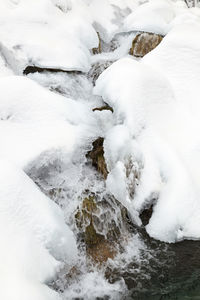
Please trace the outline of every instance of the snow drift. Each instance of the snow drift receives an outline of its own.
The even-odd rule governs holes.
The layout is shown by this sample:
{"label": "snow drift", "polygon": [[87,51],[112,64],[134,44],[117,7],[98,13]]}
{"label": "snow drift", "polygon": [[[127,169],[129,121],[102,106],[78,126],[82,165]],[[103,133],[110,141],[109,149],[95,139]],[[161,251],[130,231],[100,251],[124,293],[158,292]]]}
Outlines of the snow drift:
{"label": "snow drift", "polygon": [[[150,221],[146,229],[151,236],[164,241],[173,242],[185,238],[200,239],[200,221],[199,217],[200,207],[199,194],[200,190],[199,173],[199,148],[200,142],[198,135],[200,126],[199,115],[200,110],[198,97],[199,93],[199,59],[198,54],[200,50],[199,37],[200,28],[198,23],[178,25],[172,30],[158,47],[138,63],[129,57],[120,60],[107,69],[100,77],[94,90],[95,94],[101,95],[106,102],[113,107],[116,126],[116,133],[111,140],[110,132],[106,133],[105,148],[109,147],[109,152],[105,151],[108,164],[112,166],[110,176],[114,176],[112,181],[109,177],[107,182],[109,190],[113,190],[114,194],[120,201],[127,183],[126,169],[124,168],[125,162],[130,155],[134,157],[135,162],[141,166],[141,173],[140,182],[135,191],[134,197],[128,199],[132,206],[132,213],[139,212],[153,201],[157,201]],[[122,142],[120,147],[116,146],[116,138],[122,140],[125,136],[125,132],[129,137],[126,142]],[[124,158],[123,149],[127,150]],[[188,39],[184,39],[186,31]],[[118,190],[114,187],[115,183]],[[124,129],[121,132],[122,125]],[[115,158],[113,163],[113,155]]]}

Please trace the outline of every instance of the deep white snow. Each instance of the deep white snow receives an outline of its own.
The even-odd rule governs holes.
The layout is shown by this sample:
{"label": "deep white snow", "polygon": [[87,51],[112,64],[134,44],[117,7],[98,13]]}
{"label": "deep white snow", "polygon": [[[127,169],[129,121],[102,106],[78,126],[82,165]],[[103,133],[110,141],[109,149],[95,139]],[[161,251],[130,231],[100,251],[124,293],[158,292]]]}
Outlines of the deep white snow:
{"label": "deep white snow", "polygon": [[[153,213],[146,230],[151,237],[166,242],[175,242],[185,239],[200,239],[200,140],[199,136],[200,126],[200,11],[199,7],[188,9],[183,1],[157,0],[0,0],[0,211],[0,300],[49,300],[81,298],[88,299],[109,295],[113,299],[120,299],[120,292],[127,289],[123,280],[111,284],[104,278],[104,274],[91,266],[85,275],[83,271],[88,262],[78,247],[73,216],[82,195],[86,191],[111,194],[128,209],[134,223],[141,227],[140,213],[153,204]],[[165,36],[159,46],[140,60],[128,55],[133,38],[141,31],[157,33]],[[92,142],[99,136],[104,137],[104,152],[109,174],[105,183],[86,162],[85,154],[91,149]],[[76,263],[81,274],[74,282],[67,282],[62,297],[48,286],[63,266],[66,274]],[[115,267],[123,266],[124,261],[140,260],[140,248],[145,252],[145,247],[137,234],[132,235],[124,253],[116,257]],[[45,195],[53,188],[61,190],[55,202]],[[42,68],[44,72],[25,75],[24,71],[30,66]],[[110,105],[115,112],[91,110],[106,103]],[[93,89],[92,77],[100,64],[102,69]],[[100,34],[103,53],[94,55],[92,49],[98,47]],[[104,63],[110,63],[105,71]]]}

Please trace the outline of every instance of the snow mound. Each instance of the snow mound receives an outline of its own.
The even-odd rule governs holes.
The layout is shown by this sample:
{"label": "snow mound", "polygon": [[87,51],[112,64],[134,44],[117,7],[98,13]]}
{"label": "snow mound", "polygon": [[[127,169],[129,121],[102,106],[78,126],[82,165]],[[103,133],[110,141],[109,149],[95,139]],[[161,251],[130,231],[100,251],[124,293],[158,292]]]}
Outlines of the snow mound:
{"label": "snow mound", "polygon": [[2,285],[0,293],[1,299],[8,300],[24,300],[28,299],[33,300],[59,299],[57,294],[44,285],[54,276],[60,264],[57,259],[65,261],[70,268],[77,259],[77,251],[75,239],[70,229],[65,225],[63,215],[59,207],[42,194],[32,181],[28,177],[24,172],[6,162],[1,160],[0,163],[1,168],[0,173],[0,192],[1,196],[0,209],[0,239],[1,243],[0,256],[0,264],[1,268],[0,277]]}
{"label": "snow mound", "polygon": [[13,71],[9,68],[3,57],[0,55],[0,77],[5,76],[14,75]]}
{"label": "snow mound", "polygon": [[169,0],[151,0],[141,5],[129,15],[128,15],[124,21],[124,31],[136,31],[149,32],[164,35],[166,35],[175,25],[184,23],[193,22],[193,20],[197,19],[198,17],[196,12],[192,10],[188,10],[187,6],[186,6],[182,0],[181,4],[180,1],[176,2]]}
{"label": "snow mound", "polygon": [[124,23],[124,27],[126,31],[140,31],[151,32],[159,34],[164,35],[169,31],[170,27],[170,22],[174,19],[175,15],[175,10],[173,4],[168,1],[164,0],[154,0],[149,2],[148,2],[140,6],[131,14],[127,17]]}
{"label": "snow mound", "polygon": [[19,166],[24,167],[33,160],[37,158],[42,152],[54,149],[63,149],[69,161],[70,155],[78,145],[82,137],[92,134],[92,131],[88,134],[88,124],[93,121],[92,114],[87,107],[82,104],[68,98],[63,97],[47,90],[28,78],[19,76],[9,76],[0,78],[0,89],[1,93],[0,110],[0,130],[1,142],[0,157],[5,157]]}
{"label": "snow mound", "polygon": [[102,40],[107,43],[110,42],[116,33],[121,32],[121,26],[123,21],[125,17],[133,11],[139,4],[138,0],[133,1],[131,0],[93,0],[91,1],[87,1],[87,6],[86,10],[92,19],[94,28],[99,32]]}
{"label": "snow mound", "polygon": [[90,22],[82,18],[72,10],[68,10],[69,6],[68,1],[64,1],[38,0],[34,1],[30,0],[24,0],[11,2],[8,0],[3,0],[0,5],[1,25],[0,31],[1,51],[10,66],[17,74],[21,74],[27,66],[32,66],[36,65],[37,67],[59,69],[67,71],[72,70],[87,72],[90,67],[90,49],[98,45],[98,38],[96,33]]}
{"label": "snow mound", "polygon": [[[170,85],[164,76],[158,72],[155,72],[153,68],[140,63],[129,57],[127,57],[119,60],[103,72],[98,79],[96,87],[94,89],[94,93],[103,97],[104,101],[113,107],[116,120],[118,124],[123,123],[131,129],[131,134],[137,136],[139,133],[146,125],[154,122],[154,115],[155,108],[159,113],[162,108],[164,114],[164,107],[173,101],[173,92]],[[159,98],[161,93],[165,95],[164,99]],[[143,90],[142,87],[146,87]]]}
{"label": "snow mound", "polygon": [[[195,23],[175,26],[158,47],[138,62],[129,57],[119,60],[103,72],[97,81],[94,93],[102,96],[104,101],[114,108],[114,127],[105,132],[105,153],[110,172],[107,182],[109,190],[122,202],[129,191],[129,209],[134,217],[144,209],[154,203],[153,214],[146,228],[148,233],[153,237],[163,241],[172,242],[184,239],[200,239],[200,203],[199,199],[200,193],[199,168],[200,158],[199,154],[200,144],[199,134],[200,126],[199,84],[200,77],[199,73],[200,25]],[[130,166],[134,164],[139,167],[138,180],[132,198],[130,193],[129,178],[126,167],[128,159],[133,162]],[[134,168],[131,172],[135,172]]]}

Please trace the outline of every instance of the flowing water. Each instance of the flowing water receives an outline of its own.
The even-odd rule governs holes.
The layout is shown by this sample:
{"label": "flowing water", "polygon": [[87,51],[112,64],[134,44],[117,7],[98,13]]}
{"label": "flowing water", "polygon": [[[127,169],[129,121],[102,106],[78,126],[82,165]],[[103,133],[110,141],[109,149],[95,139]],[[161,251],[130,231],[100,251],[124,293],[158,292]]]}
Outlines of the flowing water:
{"label": "flowing water", "polygon": [[[53,283],[48,284],[58,291],[64,299],[128,299],[155,300],[168,299],[173,300],[200,299],[200,241],[185,241],[174,244],[167,244],[151,239],[146,233],[144,227],[139,228],[132,223],[128,231],[124,226],[118,203],[110,199],[111,195],[107,194],[104,179],[95,169],[85,156],[92,147],[92,143],[99,135],[101,131],[99,123],[96,121],[94,132],[80,143],[80,147],[74,154],[70,162],[61,153],[60,158],[52,156],[51,163],[42,164],[44,157],[40,157],[38,161],[29,166],[26,171],[31,178],[35,181],[42,191],[57,203],[63,209],[66,221],[75,233],[79,247],[79,261],[67,275],[64,266]],[[110,46],[106,45],[107,52],[99,56],[88,74],[52,72],[34,73],[27,75],[52,91],[77,100],[91,110],[96,107],[103,105],[103,100],[93,96],[92,91],[93,86],[100,73],[128,50],[133,34],[128,36],[121,36],[114,40]],[[88,194],[97,196],[97,202],[102,204],[98,216],[103,222],[96,223],[97,229],[104,237],[109,232],[110,220],[114,220],[118,231],[116,239],[120,240],[116,254],[113,259],[109,259],[100,263],[96,263],[88,256],[86,248],[80,236],[80,230],[77,226],[75,217],[84,195],[88,197]]]}

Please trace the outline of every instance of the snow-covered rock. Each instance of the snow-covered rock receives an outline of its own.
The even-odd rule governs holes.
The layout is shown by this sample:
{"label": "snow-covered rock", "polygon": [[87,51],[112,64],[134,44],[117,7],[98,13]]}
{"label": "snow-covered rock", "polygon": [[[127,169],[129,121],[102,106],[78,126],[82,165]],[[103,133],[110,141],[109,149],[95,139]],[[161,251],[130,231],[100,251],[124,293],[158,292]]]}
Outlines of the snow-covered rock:
{"label": "snow-covered rock", "polygon": [[90,22],[83,18],[72,10],[67,11],[67,13],[59,8],[64,6],[68,7],[68,2],[63,1],[39,0],[34,1],[28,0],[23,0],[15,2],[11,2],[8,0],[3,0],[0,5],[1,24],[0,29],[0,51],[6,59],[10,67],[14,70],[16,74],[21,74],[27,66],[37,66],[43,68],[48,68],[59,69],[67,71],[72,70],[87,72],[90,67],[90,49],[98,45],[98,38],[96,33]]}
{"label": "snow-covered rock", "polygon": [[88,1],[88,5],[87,9],[93,20],[93,25],[97,32],[99,32],[101,39],[106,43],[110,42],[116,33],[121,32],[122,28],[122,24],[125,17],[128,15],[138,7],[140,1],[136,0],[135,1],[129,0],[91,0],[93,1]]}
{"label": "snow-covered rock", "polygon": [[0,157],[5,157],[19,166],[24,168],[29,163],[36,158],[43,152],[53,149],[63,149],[68,160],[70,160],[70,156],[73,152],[75,147],[81,142],[80,137],[84,138],[84,136],[92,134],[92,131],[88,132],[87,126],[93,121],[92,112],[82,104],[73,100],[65,98],[49,91],[30,79],[20,76],[9,76],[0,78],[0,91],[1,95],[0,108],[0,130],[1,142]]}
{"label": "snow-covered rock", "polygon": [[189,10],[184,2],[184,1],[160,0],[150,0],[141,5],[125,18],[124,23],[124,31],[138,31],[145,32],[154,33],[162,35],[165,35],[177,24],[192,22],[198,18],[197,10],[193,9]]}
{"label": "snow-covered rock", "polygon": [[[97,82],[94,92],[102,97],[114,110],[115,124],[126,126],[127,134],[114,134],[112,140],[109,132],[106,144],[107,165],[114,166],[109,169],[111,175],[114,179],[108,179],[108,187],[121,202],[126,198],[122,196],[127,194],[127,181],[125,169],[125,163],[131,152],[135,162],[139,162],[141,172],[138,185],[133,198],[128,197],[132,204],[131,212],[140,212],[143,208],[156,201],[151,219],[146,228],[148,232],[152,237],[165,241],[172,242],[186,238],[200,239],[200,221],[199,217],[200,211],[199,192],[200,194],[199,153],[200,141],[198,133],[200,129],[199,114],[200,110],[199,101],[199,85],[200,77],[199,73],[200,25],[195,23],[179,25],[174,28],[157,48],[145,56],[141,61],[137,62],[130,58],[125,58],[115,63],[101,74]],[[116,139],[122,140],[122,146],[116,146]],[[127,141],[123,143],[123,137],[130,135]],[[130,147],[132,140],[136,146]],[[128,152],[124,158],[124,148]]]}
{"label": "snow-covered rock", "polygon": [[127,31],[137,31],[150,32],[159,34],[164,35],[170,30],[170,25],[171,21],[175,18],[175,9],[173,4],[172,1],[164,0],[152,0],[140,6],[131,14],[127,17],[124,23],[124,29]]}

